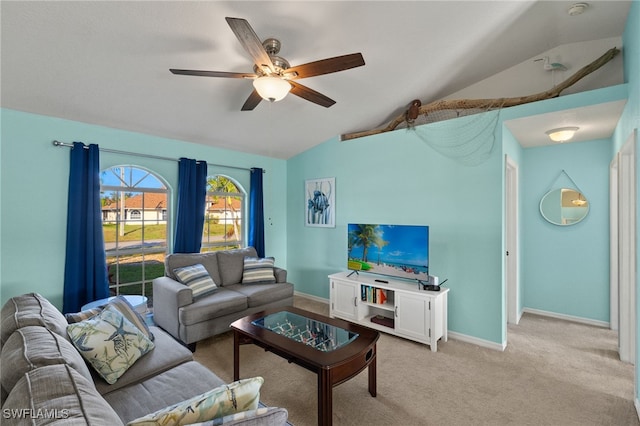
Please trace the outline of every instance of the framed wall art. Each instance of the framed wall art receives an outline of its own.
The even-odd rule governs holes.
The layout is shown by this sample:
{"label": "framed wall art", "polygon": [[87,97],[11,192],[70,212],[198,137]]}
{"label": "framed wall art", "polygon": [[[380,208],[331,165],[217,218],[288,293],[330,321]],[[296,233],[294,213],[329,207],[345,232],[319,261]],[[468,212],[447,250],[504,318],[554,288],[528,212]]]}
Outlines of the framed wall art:
{"label": "framed wall art", "polygon": [[335,227],[335,178],[321,178],[319,179],[311,179],[305,181],[305,225],[312,227]]}

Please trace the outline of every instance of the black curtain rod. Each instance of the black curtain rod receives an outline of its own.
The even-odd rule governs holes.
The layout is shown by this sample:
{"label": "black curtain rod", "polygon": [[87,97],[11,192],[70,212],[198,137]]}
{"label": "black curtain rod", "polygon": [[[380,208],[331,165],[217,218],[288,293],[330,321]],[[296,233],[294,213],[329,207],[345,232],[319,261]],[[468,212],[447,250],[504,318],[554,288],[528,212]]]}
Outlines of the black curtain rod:
{"label": "black curtain rod", "polygon": [[[170,161],[174,161],[178,162],[179,159],[167,157],[145,154],[133,152],[118,150],[103,148],[99,148],[100,151],[111,153],[127,155],[136,156],[147,158]],[[248,168],[209,163],[207,162],[208,167],[209,166],[228,168],[250,171],[254,168]],[[61,142],[54,139],[53,145],[59,147],[68,147],[72,148],[73,144]],[[263,170],[263,173],[266,173],[266,170]]]}

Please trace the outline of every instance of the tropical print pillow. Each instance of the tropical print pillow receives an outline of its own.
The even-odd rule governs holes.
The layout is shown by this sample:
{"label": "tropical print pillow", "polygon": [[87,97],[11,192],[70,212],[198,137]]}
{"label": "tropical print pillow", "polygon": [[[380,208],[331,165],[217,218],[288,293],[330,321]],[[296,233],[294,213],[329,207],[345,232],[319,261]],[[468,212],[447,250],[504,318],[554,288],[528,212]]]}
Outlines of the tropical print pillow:
{"label": "tropical print pillow", "polygon": [[81,354],[108,384],[113,384],[141,357],[154,348],[154,343],[116,309],[105,309],[98,316],[76,323],[68,325],[67,332],[72,342]]}
{"label": "tropical print pillow", "polygon": [[283,425],[287,422],[288,412],[285,408],[277,407],[260,407],[255,410],[250,410],[229,415],[205,422],[195,423],[188,426],[211,426],[234,425],[242,424],[243,425]]}
{"label": "tropical print pillow", "polygon": [[253,377],[255,378],[244,379],[215,388],[205,393],[182,402],[165,408],[140,418],[134,420],[128,423],[129,426],[173,426],[184,425],[211,420],[239,412],[258,409],[260,395],[259,391],[264,381],[263,377]]}

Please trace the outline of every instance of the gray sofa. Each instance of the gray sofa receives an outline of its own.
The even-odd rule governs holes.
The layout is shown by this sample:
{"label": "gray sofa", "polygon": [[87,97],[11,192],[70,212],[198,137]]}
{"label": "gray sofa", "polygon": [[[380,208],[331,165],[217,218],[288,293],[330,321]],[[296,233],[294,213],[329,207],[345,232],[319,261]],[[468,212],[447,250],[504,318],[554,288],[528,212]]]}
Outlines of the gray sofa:
{"label": "gray sofa", "polygon": [[[190,351],[158,327],[148,327],[153,334],[155,348],[140,358],[113,384],[109,384],[96,373],[71,343],[67,334],[67,320],[48,300],[35,292],[15,297],[6,302],[1,311],[0,340],[2,344],[1,359],[2,425],[120,425],[208,391],[225,383],[218,376],[193,359]],[[285,409],[271,407],[246,420],[232,420],[223,424],[286,425],[287,413]]]}
{"label": "gray sofa", "polygon": [[[286,270],[274,267],[275,283],[242,284],[245,257],[258,257],[254,247],[239,249],[204,253],[182,254],[170,254],[165,259],[165,276],[153,280],[154,322],[179,340],[189,345],[209,337],[228,331],[231,323],[240,318],[270,308],[292,306],[294,289],[293,284],[287,282]],[[202,264],[218,287],[215,292],[194,300],[191,289],[178,281],[174,271],[179,268],[197,264]]]}

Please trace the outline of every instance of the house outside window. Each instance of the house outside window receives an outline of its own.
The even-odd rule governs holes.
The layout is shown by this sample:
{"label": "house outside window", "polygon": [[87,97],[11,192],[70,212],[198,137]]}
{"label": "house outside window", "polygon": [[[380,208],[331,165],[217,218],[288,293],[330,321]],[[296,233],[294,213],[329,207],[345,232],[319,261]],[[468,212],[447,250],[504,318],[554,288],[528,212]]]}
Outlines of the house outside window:
{"label": "house outside window", "polygon": [[164,275],[164,259],[167,253],[168,218],[167,209],[170,192],[163,179],[152,172],[135,166],[128,165],[109,168],[101,173],[101,195],[103,227],[110,291],[111,295],[129,294],[147,296],[152,305],[152,279]]}
{"label": "house outside window", "polygon": [[245,216],[245,194],[241,187],[229,178],[221,175],[208,176],[207,183],[207,191],[202,246],[201,251],[204,252],[240,248],[245,246],[246,236],[244,220]]}

